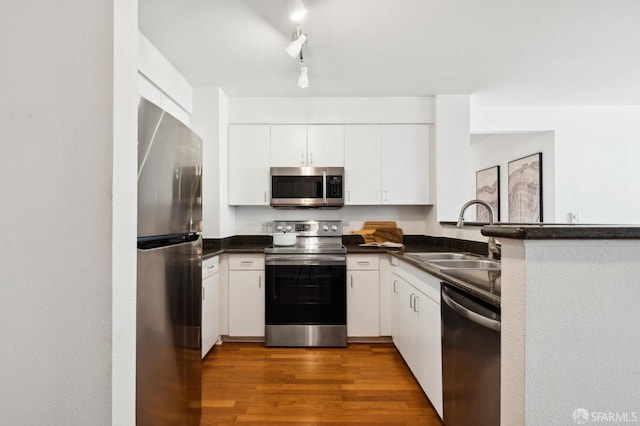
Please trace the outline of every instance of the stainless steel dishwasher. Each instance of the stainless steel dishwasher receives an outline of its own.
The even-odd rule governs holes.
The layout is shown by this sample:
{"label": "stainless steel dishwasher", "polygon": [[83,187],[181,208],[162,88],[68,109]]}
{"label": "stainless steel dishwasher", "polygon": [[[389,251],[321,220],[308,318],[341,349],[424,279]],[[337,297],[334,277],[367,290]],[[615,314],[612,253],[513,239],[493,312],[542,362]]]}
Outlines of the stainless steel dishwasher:
{"label": "stainless steel dishwasher", "polygon": [[444,423],[448,426],[465,426],[469,425],[498,426],[500,422],[500,309],[479,300],[443,282],[441,310],[442,320],[443,412]]}

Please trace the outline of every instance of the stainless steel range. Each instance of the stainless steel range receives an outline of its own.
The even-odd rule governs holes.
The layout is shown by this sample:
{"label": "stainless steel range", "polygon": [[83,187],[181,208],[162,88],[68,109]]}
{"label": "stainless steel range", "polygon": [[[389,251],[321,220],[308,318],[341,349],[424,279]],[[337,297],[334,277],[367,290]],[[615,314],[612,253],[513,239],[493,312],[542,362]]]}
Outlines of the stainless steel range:
{"label": "stainless steel range", "polygon": [[342,225],[340,221],[275,221],[272,228],[277,232],[292,232],[298,235],[294,245],[288,246],[272,246],[265,249],[266,292],[265,317],[265,346],[309,347],[313,346],[342,347],[347,346],[346,319],[346,250],[342,243]]}

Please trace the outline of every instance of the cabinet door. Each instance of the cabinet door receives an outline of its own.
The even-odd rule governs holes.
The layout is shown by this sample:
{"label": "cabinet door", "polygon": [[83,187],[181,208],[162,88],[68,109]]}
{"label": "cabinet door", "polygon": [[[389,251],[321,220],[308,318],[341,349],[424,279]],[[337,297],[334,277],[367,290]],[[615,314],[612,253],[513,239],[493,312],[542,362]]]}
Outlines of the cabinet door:
{"label": "cabinet door", "polygon": [[243,336],[260,337],[264,336],[265,315],[264,311],[265,301],[264,280],[263,271],[250,270],[244,271],[229,271],[229,336]]}
{"label": "cabinet door", "polygon": [[219,317],[218,313],[219,297],[219,276],[217,272],[203,280],[202,322],[202,357],[204,357],[217,342],[219,335]]}
{"label": "cabinet door", "polygon": [[442,374],[441,341],[441,328],[440,305],[422,292],[416,291],[417,295],[414,303],[417,322],[417,330],[419,334],[416,337],[418,355],[415,376],[441,418],[443,414],[442,407],[443,403]]}
{"label": "cabinet door", "polygon": [[382,203],[395,205],[412,204],[429,204],[429,137],[427,125],[382,125],[381,168],[381,179]]}
{"label": "cabinet door", "polygon": [[272,167],[301,166],[306,166],[307,160],[307,125],[271,125],[271,141],[270,164]]}
{"label": "cabinet door", "polygon": [[392,277],[391,298],[391,333],[392,339],[398,348],[398,343],[397,341],[400,335],[401,328],[400,327],[400,291],[399,287],[401,278],[394,273]]}
{"label": "cabinet door", "polygon": [[375,337],[379,336],[379,272],[375,270],[348,271],[347,304],[347,335],[350,337]]}
{"label": "cabinet door", "polygon": [[307,128],[307,165],[315,167],[339,167],[344,166],[344,154],[345,126],[341,125],[309,125]]}
{"label": "cabinet door", "polygon": [[346,125],[345,130],[345,197],[345,205],[377,205],[381,203],[380,183],[381,177],[381,125]]}
{"label": "cabinet door", "polygon": [[268,205],[269,198],[268,194],[270,186],[269,160],[270,144],[270,128],[266,125],[234,125],[229,127],[229,205]]}
{"label": "cabinet door", "polygon": [[413,333],[415,333],[413,312],[412,308],[413,304],[414,289],[407,281],[396,275],[397,283],[398,315],[397,332],[394,338],[394,343],[403,357],[408,366],[411,368],[415,356],[412,347],[412,343]]}

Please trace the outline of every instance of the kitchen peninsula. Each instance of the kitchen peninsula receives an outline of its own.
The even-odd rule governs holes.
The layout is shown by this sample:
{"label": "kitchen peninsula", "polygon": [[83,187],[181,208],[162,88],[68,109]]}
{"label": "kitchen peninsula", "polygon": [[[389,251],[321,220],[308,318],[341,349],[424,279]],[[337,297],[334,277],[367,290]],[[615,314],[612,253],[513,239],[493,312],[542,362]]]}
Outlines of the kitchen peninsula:
{"label": "kitchen peninsula", "polygon": [[614,418],[618,421],[632,421],[640,411],[637,397],[640,393],[640,367],[637,361],[640,356],[640,288],[637,281],[640,276],[640,227],[571,225],[555,225],[506,226],[484,226],[481,234],[497,238],[502,246],[502,347],[501,420],[505,424],[569,424],[576,413],[588,414],[590,419]]}

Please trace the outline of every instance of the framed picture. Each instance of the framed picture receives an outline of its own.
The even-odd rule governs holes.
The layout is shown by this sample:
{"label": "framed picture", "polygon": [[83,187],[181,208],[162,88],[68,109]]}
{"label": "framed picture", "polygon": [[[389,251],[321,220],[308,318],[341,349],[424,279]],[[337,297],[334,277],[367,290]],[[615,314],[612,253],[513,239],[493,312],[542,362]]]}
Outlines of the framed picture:
{"label": "framed picture", "polygon": [[543,218],[542,201],[542,153],[537,153],[532,155],[512,161],[508,163],[508,208],[509,222],[520,223],[525,223],[542,222]]}
{"label": "framed picture", "polygon": [[[494,214],[494,221],[497,222],[500,220],[500,187],[499,183],[500,169],[499,165],[485,169],[476,172],[476,199],[477,199],[487,202],[493,208]],[[476,222],[489,222],[489,212],[485,207],[478,205],[476,207]]]}

